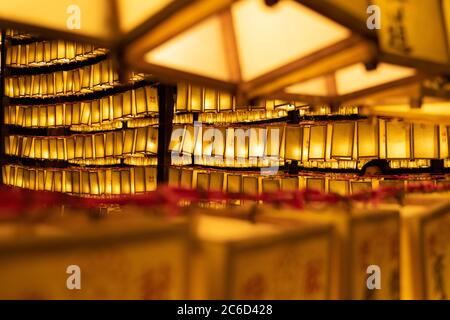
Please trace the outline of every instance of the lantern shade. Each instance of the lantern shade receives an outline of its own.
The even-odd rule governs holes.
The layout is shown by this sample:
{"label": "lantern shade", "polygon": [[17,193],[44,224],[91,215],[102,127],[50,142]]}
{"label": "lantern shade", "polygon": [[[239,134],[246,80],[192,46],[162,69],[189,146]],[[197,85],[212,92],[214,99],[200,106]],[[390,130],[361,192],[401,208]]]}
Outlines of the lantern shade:
{"label": "lantern shade", "polygon": [[379,152],[378,143],[378,122],[373,123],[369,121],[357,121],[357,158],[374,158],[378,157]]}
{"label": "lantern shade", "polygon": [[252,157],[259,158],[263,157],[266,143],[267,139],[267,130],[264,128],[250,128],[249,131],[249,157]]}
{"label": "lantern shade", "polygon": [[332,135],[331,156],[332,158],[351,159],[353,154],[353,150],[354,130],[355,126],[354,122],[345,122],[341,123],[334,123],[332,126]]}
{"label": "lantern shade", "polygon": [[210,187],[210,177],[209,173],[205,172],[199,172],[197,175],[197,189],[200,190],[204,191],[208,191]]}
{"label": "lantern shade", "polygon": [[420,124],[413,124],[412,128],[413,132],[413,159],[435,159],[439,158],[439,142],[438,127],[434,125]]}
{"label": "lantern shade", "polygon": [[245,194],[254,195],[258,194],[259,190],[259,184],[258,177],[256,176],[243,176],[242,179],[243,189],[243,193]]}
{"label": "lantern shade", "polygon": [[267,127],[267,132],[265,150],[265,156],[271,158],[275,159],[279,159],[283,154],[283,152],[281,149],[284,131],[284,127]]}
{"label": "lantern shade", "polygon": [[276,192],[280,191],[281,187],[281,180],[276,178],[263,178],[262,181],[262,192],[268,192],[268,193],[272,192]]}
{"label": "lantern shade", "polygon": [[310,126],[309,145],[309,160],[324,160],[325,156],[326,147],[327,129],[326,125],[320,126]]}
{"label": "lantern shade", "polygon": [[302,160],[303,138],[303,127],[295,126],[286,126],[285,153],[285,158],[288,160],[295,160],[300,161]]}
{"label": "lantern shade", "polygon": [[209,189],[212,191],[223,191],[224,183],[224,173],[222,172],[210,172],[210,176]]}
{"label": "lantern shade", "polygon": [[350,184],[348,180],[336,180],[332,179],[330,180],[329,181],[329,192],[334,193],[341,195],[345,195],[349,194],[350,190]]}
{"label": "lantern shade", "polygon": [[395,121],[387,121],[385,125],[386,135],[386,159],[409,159],[411,156],[411,125],[406,123]]}
{"label": "lantern shade", "polygon": [[372,182],[368,181],[351,181],[351,191],[352,193],[363,192],[372,190]]}
{"label": "lantern shade", "polygon": [[310,190],[320,191],[321,192],[325,192],[325,178],[308,178],[310,177],[306,178],[306,188]]}

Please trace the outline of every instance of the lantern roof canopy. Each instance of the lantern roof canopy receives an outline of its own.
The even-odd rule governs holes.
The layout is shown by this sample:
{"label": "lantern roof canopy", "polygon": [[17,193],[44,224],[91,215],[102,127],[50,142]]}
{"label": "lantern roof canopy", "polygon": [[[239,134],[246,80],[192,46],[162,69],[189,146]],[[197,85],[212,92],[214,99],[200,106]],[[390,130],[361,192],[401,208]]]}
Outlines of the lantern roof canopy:
{"label": "lantern roof canopy", "polygon": [[[416,80],[420,73],[441,74],[450,73],[447,31],[450,1],[431,0],[421,1],[374,0],[369,3],[379,7],[368,7],[367,0],[299,0],[295,1],[231,0],[204,1],[200,0],[80,0],[65,1],[44,0],[5,1],[0,8],[0,26],[17,28],[21,27],[48,36],[91,41],[107,46],[120,53],[128,68],[153,74],[162,80],[196,82],[203,85],[231,91],[246,99],[274,95],[293,95],[319,98],[340,97],[388,84],[396,84]],[[369,29],[369,21],[380,22],[379,29]]]}

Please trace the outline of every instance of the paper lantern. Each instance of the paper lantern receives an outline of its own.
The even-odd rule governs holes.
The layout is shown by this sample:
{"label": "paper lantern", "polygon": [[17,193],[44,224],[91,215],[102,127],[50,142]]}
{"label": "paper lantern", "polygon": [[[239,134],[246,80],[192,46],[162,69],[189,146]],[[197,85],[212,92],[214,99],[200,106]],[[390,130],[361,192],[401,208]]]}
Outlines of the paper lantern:
{"label": "paper lantern", "polygon": [[286,129],[285,155],[287,160],[295,160],[300,161],[302,160],[303,146],[303,127],[297,126],[287,126]]}
{"label": "paper lantern", "polygon": [[244,159],[248,158],[249,154],[249,129],[238,128],[234,128],[234,149],[235,147],[234,154],[236,159]]}
{"label": "paper lantern", "polygon": [[[241,193],[242,191],[242,175],[230,174],[228,175],[227,176],[227,192],[234,193]],[[242,202],[239,200],[230,200],[229,203],[231,204],[238,205]]]}
{"label": "paper lantern", "polygon": [[345,122],[341,123],[334,123],[332,126],[331,158],[342,159],[351,159],[353,154],[353,145],[355,124],[352,122]]}
{"label": "paper lantern", "polygon": [[267,133],[266,140],[267,138],[265,149],[265,156],[269,158],[277,160],[284,156],[284,151],[282,147],[282,143],[284,135],[284,128],[282,127],[268,127],[267,129]]}
{"label": "paper lantern", "polygon": [[[242,192],[247,195],[258,195],[260,190],[259,181],[258,177],[256,176],[243,176],[242,179]],[[250,203],[255,201],[244,201],[244,203],[250,202]]]}
{"label": "paper lantern", "polygon": [[379,153],[378,150],[378,122],[374,123],[369,121],[357,121],[357,154],[358,158],[377,158]]}
{"label": "paper lantern", "polygon": [[340,180],[330,179],[329,182],[329,192],[338,194],[343,196],[344,195],[348,195],[350,192],[350,184],[348,180]]}
{"label": "paper lantern", "polygon": [[183,138],[185,135],[185,126],[181,125],[174,125],[172,130],[171,139],[169,145],[169,151],[171,151],[173,155],[174,153],[177,155],[181,154]]}
{"label": "paper lantern", "polygon": [[263,178],[262,181],[262,192],[268,193],[281,191],[280,190],[281,188],[281,183],[280,179],[276,178]]}
{"label": "paper lantern", "polygon": [[199,172],[197,175],[197,188],[198,190],[207,191],[209,190],[210,180],[210,178],[209,173],[205,172]]}
{"label": "paper lantern", "polygon": [[248,132],[249,132],[249,157],[259,158],[263,157],[266,144],[267,140],[267,132],[266,128],[250,128]]}
{"label": "paper lantern", "polygon": [[413,136],[413,159],[435,159],[439,158],[439,130],[438,126],[434,125],[420,124],[413,124],[412,128]]}
{"label": "paper lantern", "polygon": [[195,112],[199,112],[202,111],[203,105],[203,97],[204,99],[203,92],[203,88],[199,86],[190,86],[189,95],[189,107],[190,107],[189,111]]}
{"label": "paper lantern", "polygon": [[299,189],[299,182],[298,177],[285,177],[281,179],[281,190],[284,191],[294,191]]}
{"label": "paper lantern", "polygon": [[411,155],[411,145],[410,141],[411,137],[411,125],[406,123],[395,121],[387,121],[385,125],[386,135],[386,159],[409,159]]}
{"label": "paper lantern", "polygon": [[326,144],[327,128],[326,124],[321,126],[310,126],[309,145],[309,149],[308,153],[309,155],[308,160],[324,160],[325,156]]}
{"label": "paper lantern", "polygon": [[307,179],[306,177],[306,188],[312,190],[323,192],[325,192],[325,178],[312,178],[308,177]]}
{"label": "paper lantern", "polygon": [[223,191],[224,185],[224,173],[222,172],[215,172],[213,171],[209,173],[210,177],[209,188],[211,191]]}
{"label": "paper lantern", "polygon": [[202,110],[205,112],[214,112],[218,110],[218,93],[215,89],[205,88],[204,91],[203,106]]}
{"label": "paper lantern", "polygon": [[171,167],[169,168],[168,177],[168,185],[176,187],[179,187],[180,185],[181,169],[176,167]]}
{"label": "paper lantern", "polygon": [[194,183],[193,176],[193,170],[187,169],[183,169],[181,170],[180,187],[190,189],[193,187],[193,181]]}

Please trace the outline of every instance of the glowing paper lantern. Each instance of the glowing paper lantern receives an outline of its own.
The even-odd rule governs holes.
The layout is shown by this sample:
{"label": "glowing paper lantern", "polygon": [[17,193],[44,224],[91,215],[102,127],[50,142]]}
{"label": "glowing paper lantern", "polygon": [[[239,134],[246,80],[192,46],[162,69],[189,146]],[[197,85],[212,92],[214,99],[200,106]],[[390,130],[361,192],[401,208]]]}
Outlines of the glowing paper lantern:
{"label": "glowing paper lantern", "polygon": [[355,124],[352,122],[344,122],[342,123],[334,123],[332,126],[332,132],[331,155],[332,158],[343,159],[351,159],[353,154],[353,148],[354,132]]}
{"label": "glowing paper lantern", "polygon": [[395,121],[387,121],[386,124],[386,159],[409,159],[411,155],[411,125],[406,123]]}
{"label": "glowing paper lantern", "polygon": [[412,128],[413,132],[413,159],[435,159],[439,158],[439,136],[438,127],[435,125],[417,124],[413,124]]}
{"label": "glowing paper lantern", "polygon": [[327,126],[324,125],[320,126],[310,126],[309,145],[309,160],[324,160],[325,156],[326,141],[327,131]]}
{"label": "glowing paper lantern", "polygon": [[333,179],[329,180],[329,192],[334,193],[341,195],[346,195],[350,193],[350,184],[348,180],[338,180]]}
{"label": "glowing paper lantern", "polygon": [[378,151],[378,122],[374,123],[367,121],[357,121],[357,154],[358,158],[370,158],[374,157],[374,158],[378,157],[379,152]]}
{"label": "glowing paper lantern", "polygon": [[302,160],[303,140],[303,127],[295,126],[297,127],[291,126],[287,126],[286,129],[285,155],[286,159],[300,161]]}

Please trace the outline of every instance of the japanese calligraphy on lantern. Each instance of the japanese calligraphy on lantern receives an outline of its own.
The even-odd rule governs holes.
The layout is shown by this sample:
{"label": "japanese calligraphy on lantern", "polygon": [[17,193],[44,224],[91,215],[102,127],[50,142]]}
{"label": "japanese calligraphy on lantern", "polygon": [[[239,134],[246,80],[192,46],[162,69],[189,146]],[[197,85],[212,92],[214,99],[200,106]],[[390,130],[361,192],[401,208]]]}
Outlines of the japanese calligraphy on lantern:
{"label": "japanese calligraphy on lantern", "polygon": [[[351,282],[352,298],[357,299],[399,299],[399,287],[400,283],[399,264],[399,224],[398,215],[391,214],[383,216],[379,215],[374,217],[367,216],[362,219],[356,219],[353,224],[351,247],[352,245],[351,260]],[[376,265],[380,267],[381,273],[381,289],[371,289],[367,287],[366,282],[367,276],[367,267],[371,265]]]}
{"label": "japanese calligraphy on lantern", "polygon": [[423,236],[422,243],[424,255],[424,261],[423,261],[425,277],[425,297],[429,299],[439,299],[446,300],[450,299],[450,236],[448,231],[450,230],[450,210],[445,210],[429,216],[423,220]]}
{"label": "japanese calligraphy on lantern", "polygon": [[447,64],[449,61],[446,46],[447,40],[445,34],[445,29],[443,17],[441,10],[441,1],[437,0],[420,1],[420,0],[376,0],[372,2],[381,8],[381,27],[378,31],[379,33],[381,49],[387,53],[438,63]]}
{"label": "japanese calligraphy on lantern", "polygon": [[[58,245],[45,239],[34,239],[32,243],[21,242],[16,245],[1,243],[0,248],[0,261],[2,268],[0,275],[0,298],[5,299],[186,299],[186,267],[185,262],[186,250],[184,233],[179,231],[179,226],[173,227],[177,234],[168,228],[155,231],[159,236],[152,236],[153,229],[147,227],[146,234],[142,234],[142,230],[134,233],[118,235],[104,232],[103,228],[96,228],[101,236],[74,236],[59,238]],[[66,267],[75,263],[81,270],[81,290],[69,290],[66,286]]]}

